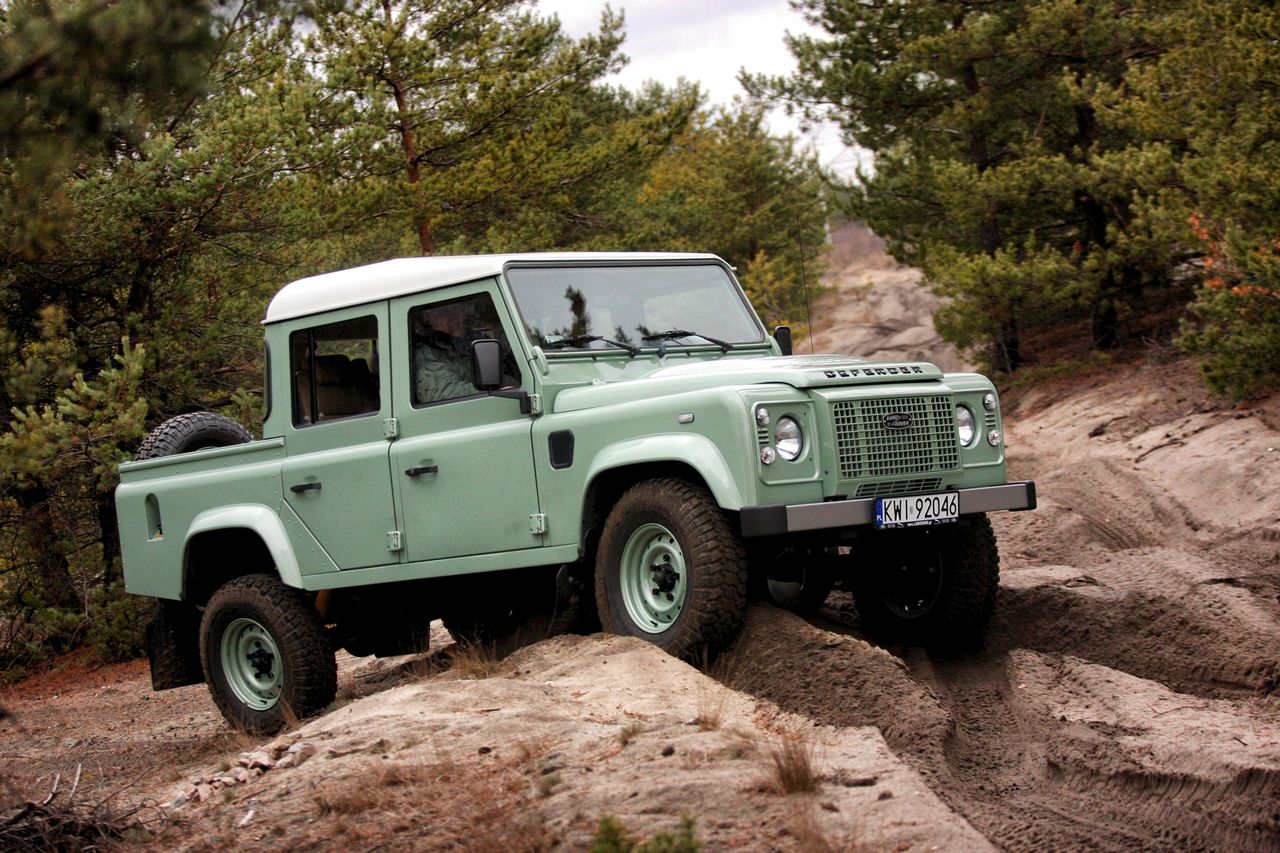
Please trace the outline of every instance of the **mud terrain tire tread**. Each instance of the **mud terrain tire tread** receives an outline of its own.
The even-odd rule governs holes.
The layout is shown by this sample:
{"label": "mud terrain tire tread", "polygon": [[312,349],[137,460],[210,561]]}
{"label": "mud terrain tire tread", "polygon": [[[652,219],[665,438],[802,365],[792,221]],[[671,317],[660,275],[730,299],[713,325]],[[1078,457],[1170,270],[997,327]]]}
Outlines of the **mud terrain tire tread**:
{"label": "mud terrain tire tread", "polygon": [[135,460],[155,459],[206,448],[232,446],[252,441],[253,437],[243,426],[226,416],[209,412],[197,412],[177,416],[164,421],[147,436],[137,450]]}
{"label": "mud terrain tire tread", "polygon": [[979,640],[994,612],[999,582],[999,558],[996,537],[990,521],[985,514],[973,518],[952,537],[954,586],[950,598],[931,632],[931,640],[941,643],[972,643]]}
{"label": "mud terrain tire tread", "polygon": [[[278,578],[263,573],[239,577],[226,583],[214,593],[205,609],[200,631],[200,653],[207,684],[214,701],[228,721],[243,731],[254,734],[270,734],[278,731],[289,722],[289,713],[299,720],[322,710],[332,702],[336,694],[336,661],[319,616],[306,594],[283,584]],[[279,701],[265,711],[248,708],[235,699],[226,683],[221,664],[220,643],[223,629],[234,619],[243,616],[252,618],[265,628],[277,645],[283,666],[283,684]]]}
{"label": "mud terrain tire tread", "polygon": [[[674,656],[699,664],[704,653],[712,657],[734,640],[742,625],[747,601],[747,575],[745,551],[727,518],[706,489],[678,478],[660,478],[641,482],[625,492],[607,516],[597,551],[595,577],[596,603],[603,629],[609,633],[636,636],[652,641]],[[619,592],[619,558],[630,533],[646,518],[658,518],[675,535],[685,555],[692,577],[684,608],[668,630],[660,634],[647,634],[632,626]]]}

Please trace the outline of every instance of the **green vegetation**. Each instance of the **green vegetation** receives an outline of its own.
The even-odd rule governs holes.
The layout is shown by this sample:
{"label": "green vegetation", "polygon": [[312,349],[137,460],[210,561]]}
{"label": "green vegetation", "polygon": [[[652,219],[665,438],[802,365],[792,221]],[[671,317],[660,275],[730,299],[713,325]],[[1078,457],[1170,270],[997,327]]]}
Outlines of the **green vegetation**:
{"label": "green vegetation", "polygon": [[116,467],[162,419],[193,410],[221,411],[252,427],[260,420],[262,361],[259,322],[271,293],[295,277],[408,254],[561,249],[696,249],[720,253],[738,266],[772,322],[803,321],[803,283],[821,275],[824,193],[815,163],[763,129],[759,107],[743,104],[711,111],[695,86],[625,91],[603,82],[624,60],[622,17],[606,11],[594,35],[574,40],[535,7],[515,0],[361,0],[339,4],[274,1],[228,5],[207,0],[56,0],[0,4],[0,508],[0,670],[11,671],[90,640],[109,658],[137,653],[144,618],[122,594],[113,497]]}
{"label": "green vegetation", "polygon": [[641,842],[630,836],[625,827],[617,818],[605,814],[601,818],[596,834],[592,840],[591,853],[696,853],[703,847],[694,834],[695,822],[691,816],[683,816],[680,829],[674,832],[658,833],[646,841]]}
{"label": "green vegetation", "polygon": [[936,319],[943,334],[1008,372],[1036,357],[1034,340],[1075,332],[1106,352],[1143,333],[1150,318],[1195,298],[1182,341],[1189,350],[1207,354],[1206,375],[1213,387],[1242,397],[1280,384],[1280,132],[1279,12],[1272,4],[1237,0],[997,0],[993,2],[894,0],[842,3],[802,0],[799,5],[826,34],[790,40],[800,70],[790,78],[748,78],[753,92],[838,121],[848,140],[875,152],[875,169],[847,191],[847,210],[886,238],[897,258],[919,266],[950,303]]}

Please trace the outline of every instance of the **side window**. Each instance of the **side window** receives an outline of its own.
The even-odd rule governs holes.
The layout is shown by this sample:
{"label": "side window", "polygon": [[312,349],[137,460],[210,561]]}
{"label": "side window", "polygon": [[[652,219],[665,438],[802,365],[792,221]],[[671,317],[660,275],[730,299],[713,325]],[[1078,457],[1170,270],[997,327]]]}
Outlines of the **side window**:
{"label": "side window", "polygon": [[304,426],[377,412],[380,408],[376,317],[368,316],[294,332],[290,337],[290,363],[293,380],[293,422],[295,426]]}
{"label": "side window", "polygon": [[407,314],[410,327],[412,380],[412,404],[419,406],[476,395],[478,391],[472,383],[470,345],[476,340],[491,338],[500,341],[503,357],[503,379],[506,386],[517,387],[521,381],[520,371],[490,294],[482,293],[413,308]]}

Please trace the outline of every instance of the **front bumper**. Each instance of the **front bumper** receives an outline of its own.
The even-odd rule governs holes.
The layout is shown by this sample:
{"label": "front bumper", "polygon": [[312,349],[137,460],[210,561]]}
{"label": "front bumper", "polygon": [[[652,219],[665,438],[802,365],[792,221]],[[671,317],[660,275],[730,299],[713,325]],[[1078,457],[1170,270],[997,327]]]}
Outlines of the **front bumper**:
{"label": "front bumper", "polygon": [[[876,498],[864,498],[806,504],[744,507],[739,513],[743,537],[762,537],[870,525],[874,523]],[[960,516],[1002,510],[1022,511],[1035,509],[1037,504],[1035,482],[1028,481],[958,490]]]}

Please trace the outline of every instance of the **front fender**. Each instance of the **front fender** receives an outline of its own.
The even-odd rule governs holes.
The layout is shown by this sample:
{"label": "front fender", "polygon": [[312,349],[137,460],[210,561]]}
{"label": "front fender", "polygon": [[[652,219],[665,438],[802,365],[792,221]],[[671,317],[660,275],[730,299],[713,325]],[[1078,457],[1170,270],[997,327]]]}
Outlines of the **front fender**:
{"label": "front fender", "polygon": [[189,528],[184,543],[184,565],[192,538],[200,534],[221,530],[242,529],[253,531],[263,542],[271,556],[281,580],[285,585],[298,588],[303,587],[300,569],[290,541],[279,515],[267,506],[247,504],[226,506],[205,511],[196,516]]}
{"label": "front fender", "polygon": [[718,503],[723,509],[736,511],[742,508],[745,502],[737,481],[718,447],[706,436],[695,434],[660,434],[616,443],[605,447],[596,455],[588,469],[587,482],[592,484],[599,475],[610,470],[630,466],[664,462],[677,462],[686,464],[700,474]]}

